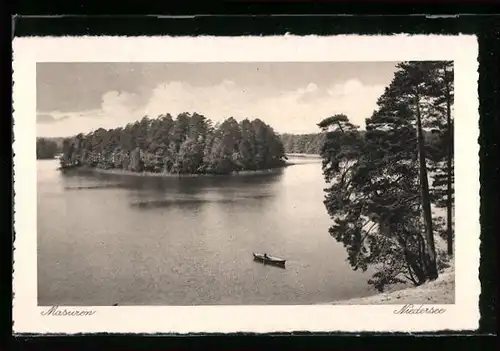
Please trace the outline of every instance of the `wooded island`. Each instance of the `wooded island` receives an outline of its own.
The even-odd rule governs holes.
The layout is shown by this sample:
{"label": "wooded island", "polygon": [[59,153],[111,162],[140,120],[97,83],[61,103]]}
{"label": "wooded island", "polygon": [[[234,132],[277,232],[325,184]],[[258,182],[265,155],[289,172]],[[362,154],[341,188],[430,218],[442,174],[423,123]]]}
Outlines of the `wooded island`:
{"label": "wooded island", "polygon": [[147,172],[171,174],[229,174],[233,172],[262,170],[284,166],[286,157],[281,140],[271,127],[258,119],[251,120],[245,119],[239,123],[232,117],[215,126],[209,119],[198,113],[180,113],[175,120],[169,113],[153,119],[146,117],[137,122],[127,124],[124,128],[106,129],[101,128],[88,134],[79,134],[72,138],[68,138],[63,141],[61,163],[62,168],[82,166],[105,169],[115,169],[136,172]]}

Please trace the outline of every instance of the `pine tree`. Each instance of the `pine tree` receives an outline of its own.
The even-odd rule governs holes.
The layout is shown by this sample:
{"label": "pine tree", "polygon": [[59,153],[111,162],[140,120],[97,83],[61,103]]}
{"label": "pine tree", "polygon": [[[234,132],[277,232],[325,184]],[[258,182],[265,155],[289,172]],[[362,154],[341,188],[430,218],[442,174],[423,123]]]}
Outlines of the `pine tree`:
{"label": "pine tree", "polygon": [[447,214],[445,235],[447,242],[447,254],[453,256],[453,227],[454,173],[453,169],[454,153],[453,122],[454,86],[454,77],[453,62],[449,61],[440,61],[433,63],[431,74],[431,78],[427,83],[427,93],[432,99],[432,107],[433,117],[428,123],[436,136],[432,151],[435,165],[433,169],[435,173],[433,185],[433,200],[438,207],[446,207]]}
{"label": "pine tree", "polygon": [[[371,117],[366,120],[366,132],[359,132],[357,126],[352,125],[345,115],[337,115],[327,118],[318,124],[325,134],[321,152],[324,176],[329,185],[326,190],[325,205],[333,221],[329,233],[346,248],[349,262],[354,269],[366,270],[370,266],[376,270],[369,282],[381,291],[387,285],[408,281],[418,285],[438,277],[437,255],[434,240],[434,228],[436,219],[432,217],[431,202],[435,200],[430,195],[436,191],[428,183],[428,168],[437,160],[447,158],[448,165],[443,171],[449,170],[450,148],[440,148],[448,151],[445,156],[437,151],[439,143],[449,146],[452,123],[447,112],[447,122],[442,124],[443,116],[438,107],[445,104],[444,110],[449,112],[452,93],[452,85],[445,86],[437,77],[438,62],[406,62],[400,64],[391,83],[377,102],[377,108]],[[438,133],[430,133],[427,128],[434,128]],[[451,177],[448,171],[447,182],[449,186]]]}

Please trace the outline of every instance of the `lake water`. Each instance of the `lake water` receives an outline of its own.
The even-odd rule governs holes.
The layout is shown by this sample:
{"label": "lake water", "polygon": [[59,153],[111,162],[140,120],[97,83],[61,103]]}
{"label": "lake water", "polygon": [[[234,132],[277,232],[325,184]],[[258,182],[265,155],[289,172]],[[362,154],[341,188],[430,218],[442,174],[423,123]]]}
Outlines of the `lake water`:
{"label": "lake water", "polygon": [[[331,221],[322,202],[324,185],[319,160],[301,158],[296,160],[301,163],[269,174],[219,177],[170,178],[105,175],[63,175],[56,170],[57,160],[37,161],[38,175],[38,305],[118,305],[311,304],[374,294],[367,282],[368,274],[352,271],[346,260],[346,250],[330,236],[328,231]],[[253,261],[252,252],[264,252],[287,259],[286,270]]]}

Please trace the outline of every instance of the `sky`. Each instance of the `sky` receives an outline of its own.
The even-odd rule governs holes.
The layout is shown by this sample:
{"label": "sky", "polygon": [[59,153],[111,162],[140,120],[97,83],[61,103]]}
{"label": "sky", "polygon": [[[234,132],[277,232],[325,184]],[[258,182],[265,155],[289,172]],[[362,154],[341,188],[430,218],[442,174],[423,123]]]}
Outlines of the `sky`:
{"label": "sky", "polygon": [[314,133],[319,131],[316,124],[325,118],[337,113],[345,113],[353,123],[363,127],[365,119],[371,116],[378,98],[392,79],[397,62],[324,62],[274,63],[37,63],[37,137],[61,137],[84,133],[100,128],[115,128],[140,119],[146,115],[152,118],[167,113],[175,116],[182,112],[197,112],[216,122],[233,116],[236,120],[259,118],[280,133]]}

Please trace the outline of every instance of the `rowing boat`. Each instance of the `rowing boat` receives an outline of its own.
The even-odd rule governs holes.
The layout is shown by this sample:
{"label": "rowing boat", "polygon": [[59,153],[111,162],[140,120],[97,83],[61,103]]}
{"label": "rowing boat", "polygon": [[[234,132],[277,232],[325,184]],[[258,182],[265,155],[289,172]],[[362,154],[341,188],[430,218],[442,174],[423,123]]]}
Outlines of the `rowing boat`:
{"label": "rowing boat", "polygon": [[284,266],[286,261],[287,260],[260,253],[253,253],[254,259],[255,260],[262,262],[265,264],[270,264],[275,265]]}

